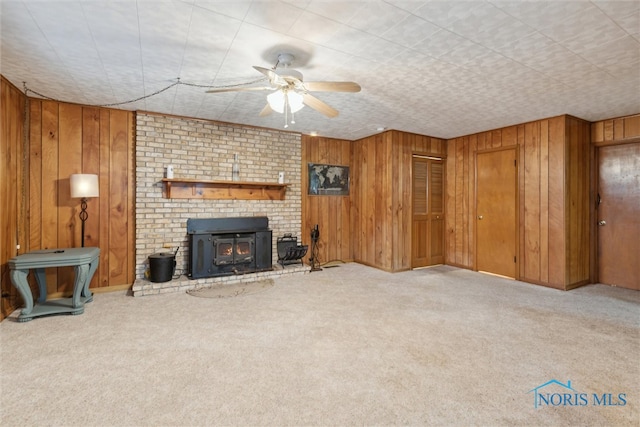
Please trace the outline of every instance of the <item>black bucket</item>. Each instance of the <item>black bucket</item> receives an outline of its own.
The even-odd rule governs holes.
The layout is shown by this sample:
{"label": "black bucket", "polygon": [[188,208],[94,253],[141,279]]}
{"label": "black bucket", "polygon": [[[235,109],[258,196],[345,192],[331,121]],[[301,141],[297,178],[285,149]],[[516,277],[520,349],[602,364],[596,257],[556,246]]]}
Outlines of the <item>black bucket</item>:
{"label": "black bucket", "polygon": [[176,264],[175,257],[175,253],[169,252],[161,252],[149,256],[149,263],[150,271],[149,280],[152,282],[166,282],[172,280],[172,277],[175,271]]}

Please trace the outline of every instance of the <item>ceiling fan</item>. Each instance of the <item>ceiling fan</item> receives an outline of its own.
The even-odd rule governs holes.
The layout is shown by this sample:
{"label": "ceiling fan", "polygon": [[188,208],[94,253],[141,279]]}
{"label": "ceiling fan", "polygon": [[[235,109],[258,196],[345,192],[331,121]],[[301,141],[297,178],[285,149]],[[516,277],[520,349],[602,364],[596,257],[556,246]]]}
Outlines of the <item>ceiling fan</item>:
{"label": "ceiling fan", "polygon": [[330,118],[336,117],[339,113],[338,111],[308,92],[359,92],[361,89],[360,85],[354,82],[342,81],[326,81],[304,82],[302,73],[289,67],[295,58],[291,53],[281,53],[275,66],[271,69],[257,66],[252,67],[268,78],[270,86],[260,87],[243,87],[225,88],[208,90],[207,93],[214,93],[238,91],[273,91],[267,97],[267,104],[258,115],[265,116],[274,112],[285,113],[285,128],[288,127],[288,115],[291,114],[292,118],[291,124],[296,122],[292,119],[294,114],[306,105]]}

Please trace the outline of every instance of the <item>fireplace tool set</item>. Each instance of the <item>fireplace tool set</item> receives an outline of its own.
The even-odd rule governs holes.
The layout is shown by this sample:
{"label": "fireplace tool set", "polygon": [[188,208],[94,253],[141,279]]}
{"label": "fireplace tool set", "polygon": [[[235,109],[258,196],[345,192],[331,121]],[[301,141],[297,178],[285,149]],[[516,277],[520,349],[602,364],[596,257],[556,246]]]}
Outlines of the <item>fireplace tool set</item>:
{"label": "fireplace tool set", "polygon": [[322,269],[319,262],[318,255],[318,242],[320,234],[318,223],[312,230],[310,235],[312,243],[312,247],[310,259],[311,265],[311,272],[316,271],[321,271]]}

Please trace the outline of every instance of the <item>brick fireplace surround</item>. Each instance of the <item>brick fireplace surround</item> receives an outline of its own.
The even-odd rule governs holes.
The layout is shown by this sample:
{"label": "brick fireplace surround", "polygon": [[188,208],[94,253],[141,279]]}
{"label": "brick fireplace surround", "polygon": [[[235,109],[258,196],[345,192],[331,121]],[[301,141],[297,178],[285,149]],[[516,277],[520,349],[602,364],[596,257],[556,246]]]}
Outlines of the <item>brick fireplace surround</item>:
{"label": "brick fireplace surround", "polygon": [[[284,269],[277,264],[276,238],[290,232],[300,240],[301,234],[301,143],[299,134],[191,119],[145,113],[138,113],[136,119],[136,279],[132,289],[135,296],[184,291],[217,283],[233,283],[256,280],[276,275],[308,272],[309,267],[288,266]],[[234,276],[190,280],[186,278],[188,242],[186,224],[187,218],[241,217],[239,216],[268,216],[269,227],[273,232],[273,271]],[[263,182],[278,182],[278,172],[285,172],[285,183],[289,184],[284,200],[229,200],[169,199],[163,198],[163,179],[166,166],[174,165],[174,178],[230,181],[234,153],[239,155],[240,181]],[[178,247],[176,274],[181,278],[163,283],[152,283],[144,277],[148,268],[148,255],[159,252],[175,251]]]}

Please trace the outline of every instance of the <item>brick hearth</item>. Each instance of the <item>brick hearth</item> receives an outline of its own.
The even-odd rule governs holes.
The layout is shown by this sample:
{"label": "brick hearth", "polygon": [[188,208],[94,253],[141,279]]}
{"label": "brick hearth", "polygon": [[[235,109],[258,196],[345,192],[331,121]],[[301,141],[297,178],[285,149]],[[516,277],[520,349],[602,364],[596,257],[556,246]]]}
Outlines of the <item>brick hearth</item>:
{"label": "brick hearth", "polygon": [[244,283],[262,280],[268,278],[276,278],[285,275],[304,275],[310,272],[310,266],[294,265],[288,265],[284,269],[279,266],[274,266],[274,270],[243,275],[238,275],[209,278],[204,278],[192,280],[183,275],[171,281],[159,283],[155,283],[143,278],[136,279],[132,289],[134,297],[138,296],[153,295],[176,292],[185,292],[189,290],[210,287],[217,284],[226,284],[230,285],[240,283]]}

